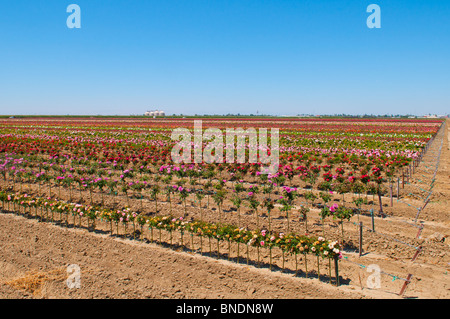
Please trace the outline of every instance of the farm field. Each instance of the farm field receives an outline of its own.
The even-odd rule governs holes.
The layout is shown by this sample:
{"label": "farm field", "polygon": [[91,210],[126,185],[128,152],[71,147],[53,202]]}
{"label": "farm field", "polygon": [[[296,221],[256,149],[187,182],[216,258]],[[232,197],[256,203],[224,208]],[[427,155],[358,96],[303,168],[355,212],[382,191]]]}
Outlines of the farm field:
{"label": "farm field", "polygon": [[[194,119],[176,118],[141,119],[131,118],[28,118],[0,119],[0,240],[2,247],[0,254],[0,298],[372,298],[450,298],[450,249],[448,209],[449,191],[449,145],[448,120],[434,119],[256,118],[201,118],[203,129],[254,128],[279,128],[279,146],[271,145],[260,152],[279,151],[279,166],[276,174],[261,174],[261,163],[174,163],[170,154],[176,143],[170,137],[175,128],[194,129]],[[82,285],[80,289],[71,289],[66,286],[67,265],[80,265]]]}

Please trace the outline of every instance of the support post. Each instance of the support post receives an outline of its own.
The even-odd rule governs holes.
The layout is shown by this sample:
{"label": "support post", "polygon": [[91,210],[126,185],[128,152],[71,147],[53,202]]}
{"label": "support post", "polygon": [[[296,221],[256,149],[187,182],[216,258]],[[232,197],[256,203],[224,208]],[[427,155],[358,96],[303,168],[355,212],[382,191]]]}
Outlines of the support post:
{"label": "support post", "polygon": [[[428,203],[429,203],[430,199],[429,197],[431,196],[429,196],[428,195],[426,202],[425,201],[423,208],[422,206],[421,210],[424,210]],[[432,193],[428,194],[430,195]]]}
{"label": "support post", "polygon": [[409,183],[409,179],[411,175],[411,168],[409,164],[407,168],[407,173],[406,177],[407,179],[407,183]]}
{"label": "support post", "polygon": [[390,202],[392,208],[393,206],[393,186],[391,182],[390,184]]}
{"label": "support post", "polygon": [[422,246],[419,246],[414,255],[412,259],[411,258],[411,262],[414,262],[415,261],[422,250]]}
{"label": "support post", "polygon": [[418,218],[421,211],[421,208],[419,208],[418,207],[417,212],[415,219],[415,223],[416,223]]}
{"label": "support post", "polygon": [[363,234],[362,235],[363,231],[363,224],[361,221],[359,224],[359,255],[361,258],[362,252],[362,248],[363,236],[362,238]]}
{"label": "support post", "polygon": [[339,262],[338,257],[335,257],[334,260],[335,271],[336,283],[337,288],[340,284],[339,275],[339,269],[338,264]]}
{"label": "support post", "polygon": [[419,227],[418,234],[417,232],[416,239],[420,239],[419,238],[424,227],[422,223]]}
{"label": "support post", "polygon": [[412,277],[412,274],[408,274],[407,278],[405,282],[402,287],[400,292],[399,295],[402,296],[406,290],[407,286],[410,282]]}
{"label": "support post", "polygon": [[372,208],[371,213],[371,217],[372,227],[372,231],[375,232],[375,228],[374,215],[374,211]]}

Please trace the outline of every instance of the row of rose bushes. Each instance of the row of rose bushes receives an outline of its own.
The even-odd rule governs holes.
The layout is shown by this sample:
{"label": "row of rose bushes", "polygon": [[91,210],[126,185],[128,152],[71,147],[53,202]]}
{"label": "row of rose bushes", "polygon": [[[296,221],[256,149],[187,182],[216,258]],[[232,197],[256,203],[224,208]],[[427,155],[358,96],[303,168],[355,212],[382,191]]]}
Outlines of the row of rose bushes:
{"label": "row of rose bushes", "polygon": [[[276,175],[260,175],[267,178],[257,183],[244,184],[240,179],[209,181],[202,184],[200,180],[194,179],[190,180],[184,179],[172,180],[171,175],[163,178],[159,175],[155,175],[150,179],[141,177],[145,179],[132,179],[133,175],[131,171],[125,173],[124,177],[115,179],[107,177],[100,177],[67,175],[50,175],[43,172],[35,175],[28,171],[20,171],[11,176],[14,185],[20,181],[20,192],[24,189],[23,185],[34,183],[39,184],[39,197],[41,193],[41,182],[48,186],[50,191],[48,195],[52,196],[51,187],[57,187],[56,192],[60,191],[62,187],[69,190],[70,195],[69,202],[78,188],[82,197],[81,191],[89,191],[92,204],[92,196],[98,189],[103,199],[105,194],[115,195],[122,194],[126,196],[128,203],[130,198],[158,200],[158,194],[166,195],[166,201],[171,202],[172,193],[175,197],[179,196],[184,202],[190,195],[192,200],[201,200],[206,196],[210,196],[216,203],[221,204],[228,199],[237,209],[248,199],[250,209],[255,210],[258,206],[265,207],[268,200],[274,204],[277,200],[277,194],[281,198],[287,194],[294,195],[289,206],[295,205],[294,198],[302,198],[307,200],[310,205],[314,206],[315,199],[321,199],[325,193],[331,199],[330,194],[338,193],[343,195],[352,192],[360,194],[385,194],[387,189],[376,183],[371,183],[369,175],[364,175],[359,178],[352,176],[339,181],[339,177],[331,183],[327,182],[320,183],[318,188],[323,191],[318,196],[312,197],[312,192],[307,190],[302,193],[302,189],[283,185],[285,177]],[[256,193],[262,193],[261,203],[255,199]]]}
{"label": "row of rose bushes", "polygon": [[[106,136],[95,130],[89,130],[87,136],[77,136],[76,132],[65,133],[59,132],[33,131],[32,135],[18,130],[12,131],[2,128],[0,132],[3,142],[0,149],[6,151],[25,152],[29,150],[39,153],[53,153],[58,155],[79,153],[83,151],[94,154],[108,155],[120,153],[126,156],[128,152],[137,155],[151,151],[157,153],[163,154],[172,149],[175,142],[171,140],[170,134],[149,132],[142,136],[133,137],[128,134],[125,138],[119,138],[114,134],[108,132]],[[370,153],[379,150],[390,154],[419,151],[431,137],[431,135],[424,137],[406,137],[402,136],[394,137],[360,136],[348,137],[303,135],[299,136],[288,136],[280,135],[280,153],[310,152],[315,150],[328,152],[332,150],[347,150],[353,152],[359,152],[366,150]]]}
{"label": "row of rose bushes", "polygon": [[[412,119],[344,118],[276,118],[270,117],[266,118],[244,117],[235,118],[225,117],[211,118],[201,117],[196,120],[202,120],[202,124],[204,128],[215,127],[213,128],[241,127],[245,128],[252,127],[276,127],[282,130],[303,131],[308,132],[313,130],[319,132],[368,132],[372,133],[376,132],[391,133],[422,133],[434,131],[436,126],[442,123],[442,119]],[[84,127],[102,129],[110,131],[118,131],[124,128],[133,132],[146,131],[163,127],[167,129],[173,129],[179,127],[193,127],[194,118],[160,118],[156,119],[140,118],[95,118],[91,119],[83,118],[23,118],[19,121],[7,119],[1,119],[0,124],[6,126],[14,128],[21,127],[31,127],[52,128],[58,130],[84,128]]]}
{"label": "row of rose bushes", "polygon": [[[74,185],[81,185],[86,188],[97,188],[101,189],[109,187],[113,193],[123,184],[130,189],[135,185],[142,184],[142,189],[150,186],[151,180],[160,181],[167,183],[174,178],[187,179],[200,186],[200,179],[218,179],[222,181],[215,171],[202,170],[197,167],[191,166],[181,167],[170,165],[161,166],[158,172],[153,173],[151,168],[140,169],[136,172],[132,169],[115,172],[110,170],[89,168],[74,168],[67,166],[60,166],[46,165],[38,167],[39,163],[27,163],[18,161],[8,167],[0,163],[0,173],[6,181],[7,178],[19,182],[38,183],[42,181],[54,181],[55,185],[62,184],[67,186]],[[387,179],[382,176],[380,168],[372,168],[371,172],[362,171],[359,176],[352,171],[345,173],[344,168],[337,168],[334,174],[325,166],[317,166],[312,168],[299,168],[295,171],[283,172],[267,175],[256,173],[256,176],[260,176],[260,183],[273,183],[280,186],[297,176],[305,185],[318,183],[318,188],[324,190],[331,190],[335,186],[345,182],[352,184],[360,182],[366,185],[370,182],[380,184]],[[230,173],[229,182],[238,181],[243,184],[244,179],[239,179],[234,173]],[[352,187],[348,187],[348,192],[352,191]],[[388,172],[388,177],[393,177]],[[319,170],[323,170],[321,175]]]}
{"label": "row of rose bushes", "polygon": [[[395,174],[403,167],[409,165],[412,160],[418,156],[416,154],[388,156],[382,155],[372,155],[341,152],[336,153],[325,150],[324,152],[297,152],[290,155],[280,155],[279,172],[289,178],[295,175],[302,175],[319,172],[314,171],[330,172],[333,168],[356,174],[359,170],[363,174],[375,167],[382,170],[387,177]],[[162,167],[175,166],[166,154],[149,156],[152,152],[138,156],[114,157],[107,159],[98,155],[102,153],[91,150],[93,156],[89,155],[81,158],[77,154],[48,156],[44,154],[34,154],[33,151],[27,152],[12,153],[4,152],[5,157],[12,156],[16,158],[26,158],[30,163],[34,162],[43,168],[52,164],[71,163],[71,167],[84,166],[87,170],[94,171],[101,168],[117,171],[131,169],[144,174],[150,170],[154,171]],[[212,170],[217,172],[240,173],[245,175],[256,176],[260,171],[262,163],[220,163],[214,164],[200,163],[195,165],[189,164],[179,165],[180,168],[192,167],[196,170]]]}
{"label": "row of rose bushes", "polygon": [[[52,156],[88,157],[93,160],[114,161],[122,163],[150,162],[170,160],[170,154],[174,143],[167,134],[156,134],[147,132],[143,137],[128,136],[122,139],[117,139],[115,135],[110,132],[104,133],[109,135],[104,136],[96,130],[88,130],[85,137],[76,137],[76,132],[57,132],[35,131],[31,134],[21,133],[17,130],[11,132],[3,127],[1,131],[0,152],[13,152],[24,155],[45,154]],[[310,156],[319,158],[324,155],[345,152],[349,158],[353,153],[359,157],[374,158],[386,156],[390,159],[398,156],[400,161],[404,161],[404,158],[413,157],[415,153],[423,147],[431,135],[420,138],[408,138],[396,137],[393,142],[377,137],[355,137],[355,140],[344,136],[341,140],[331,136],[326,136],[320,139],[302,136],[295,138],[281,138],[280,145],[280,160],[287,163],[301,161]]]}
{"label": "row of rose bushes", "polygon": [[294,254],[310,254],[323,258],[340,259],[342,255],[337,241],[330,241],[322,237],[306,236],[290,233],[286,234],[265,230],[249,230],[245,228],[238,228],[234,225],[210,223],[203,221],[186,221],[182,217],[176,218],[169,216],[147,216],[133,212],[128,208],[121,210],[112,210],[100,207],[72,203],[39,197],[32,197],[25,194],[13,193],[6,191],[0,191],[0,199],[4,205],[16,205],[22,207],[24,211],[28,210],[30,214],[38,215],[38,208],[43,209],[52,214],[52,221],[55,213],[59,215],[59,220],[69,222],[70,214],[75,222],[75,218],[79,219],[79,224],[84,217],[88,220],[88,224],[94,227],[98,220],[109,222],[111,234],[113,230],[113,223],[118,228],[120,224],[124,226],[132,225],[133,229],[137,227],[144,228],[169,231],[185,232],[195,235],[220,241],[239,243],[255,247],[278,248],[287,253]]}
{"label": "row of rose bushes", "polygon": [[[71,180],[73,173],[67,173],[76,170],[84,185],[93,180],[101,181],[99,185],[105,184],[101,174],[116,174],[122,177],[126,171],[132,171],[138,174],[152,174],[159,169],[158,173],[166,176],[175,175],[182,178],[186,177],[191,178],[204,177],[204,174],[213,174],[213,178],[224,179],[231,179],[230,175],[240,174],[240,179],[248,182],[250,177],[256,177],[260,172],[260,165],[248,163],[236,164],[214,164],[182,165],[178,167],[170,164],[169,149],[164,141],[155,141],[151,144],[146,143],[143,149],[130,142],[109,143],[105,141],[72,141],[65,137],[60,139],[53,136],[37,135],[32,138],[26,137],[16,140],[3,139],[0,143],[0,152],[28,149],[11,155],[25,158],[20,165],[30,167],[30,172],[23,172],[29,178],[33,178],[30,173],[42,179],[54,180],[59,184],[62,178],[58,177],[65,177],[67,182]],[[294,180],[296,185],[309,184],[313,186],[318,182],[317,187],[322,190],[340,189],[344,192],[349,192],[354,181],[360,179],[363,184],[367,184],[367,178],[379,184],[399,174],[400,169],[410,163],[416,154],[415,152],[395,155],[377,150],[344,151],[323,149],[295,151],[291,150],[280,154],[280,161],[287,164],[281,164],[277,173],[290,182]],[[6,171],[18,175],[22,174],[20,167],[5,159],[0,165],[0,172],[5,179]],[[56,177],[48,174],[50,169],[59,173]],[[129,182],[136,182],[128,180],[124,187],[131,186]],[[62,163],[70,163],[70,166],[62,167]],[[63,148],[64,155],[60,154],[59,148]],[[115,178],[109,178],[109,183],[113,183]],[[47,172],[47,178],[42,174],[43,170]],[[51,145],[42,146],[49,141]],[[56,145],[51,144],[56,141]]]}
{"label": "row of rose bushes", "polygon": [[[238,171],[230,171],[227,167],[219,165],[199,165],[195,164],[181,165],[143,166],[127,169],[123,167],[111,168],[103,163],[96,163],[86,165],[74,163],[61,164],[67,162],[49,158],[46,162],[33,157],[19,159],[6,155],[4,160],[0,162],[0,172],[6,180],[6,174],[19,180],[25,179],[29,181],[53,180],[59,183],[63,180],[81,184],[93,183],[91,181],[99,181],[103,184],[107,183],[113,186],[118,182],[127,180],[127,184],[135,184],[153,179],[152,175],[157,174],[163,180],[170,177],[197,179],[241,180],[245,181],[245,175]],[[350,167],[329,165],[321,165],[301,166],[295,167],[291,165],[280,166],[278,173],[268,176],[269,180],[276,178],[279,185],[285,182],[292,184],[292,179],[296,180],[297,185],[304,184],[313,186],[318,183],[317,188],[325,190],[330,189],[341,183],[347,181],[353,184],[358,180],[365,184],[371,181],[380,184],[393,178],[395,170],[381,166],[365,167],[359,170],[354,170]],[[260,182],[265,183],[265,175],[260,173],[257,169],[253,167],[254,177],[261,177]]]}
{"label": "row of rose bushes", "polygon": [[[172,195],[180,197],[184,203],[190,195],[192,199],[201,201],[207,195],[208,207],[210,196],[220,207],[226,199],[238,209],[247,199],[249,207],[256,215],[258,206],[265,208],[270,203],[275,204],[277,195],[284,195],[279,198],[289,195],[292,199],[288,206],[294,206],[296,197],[306,199],[309,205],[314,206],[315,199],[323,199],[325,205],[331,198],[326,201],[322,195],[336,192],[343,195],[352,192],[360,194],[377,194],[382,195],[386,193],[386,189],[379,184],[380,180],[376,178],[376,171],[373,176],[363,175],[359,177],[351,176],[347,178],[338,177],[331,182],[325,181],[319,184],[318,188],[326,192],[314,197],[310,191],[304,192],[300,188],[284,186],[285,178],[277,174],[271,175],[261,175],[259,183],[244,184],[244,180],[236,179],[225,180],[219,179],[215,181],[208,180],[202,184],[197,175],[194,179],[191,175],[180,174],[175,176],[182,178],[172,182],[172,175],[164,177],[159,174],[152,175],[150,180],[147,175],[140,178],[132,171],[124,171],[120,178],[83,176],[76,176],[76,172],[69,174],[50,175],[43,172],[35,174],[21,169],[8,178],[16,183],[21,181],[19,190],[23,190],[22,183],[39,183],[39,197],[41,193],[41,183],[44,182],[49,188],[49,196],[51,196],[52,185],[69,189],[69,201],[71,201],[73,192],[78,188],[82,197],[81,190],[89,191],[91,202],[93,193],[98,189],[102,197],[102,205],[105,192],[111,195],[124,194],[129,204],[129,198],[152,199],[157,206],[158,194],[166,195],[166,201],[172,204],[171,199]],[[161,167],[160,171],[172,169],[174,173],[178,171],[173,167]],[[256,193],[263,193],[262,197],[255,198]],[[291,208],[284,208],[285,205],[281,203],[285,211],[290,212]],[[370,182],[372,176],[377,183]],[[183,189],[182,193],[176,189]],[[59,169],[59,166],[52,166]]]}
{"label": "row of rose bushes", "polygon": [[[31,143],[39,149],[43,149],[49,146],[60,146],[68,142],[74,146],[115,147],[126,145],[136,149],[142,148],[154,144],[154,141],[163,141],[159,146],[165,146],[172,144],[170,131],[146,131],[137,133],[128,131],[124,132],[112,132],[108,130],[104,131],[94,128],[77,128],[76,130],[64,131],[58,131],[36,128],[30,132],[30,128],[9,128],[5,127],[1,130],[3,138],[16,139],[22,142]],[[289,146],[315,148],[337,148],[352,149],[417,150],[421,148],[425,142],[433,136],[432,132],[425,134],[414,133],[404,134],[363,133],[359,132],[352,133],[342,132],[324,133],[312,131],[305,132],[287,131],[281,131],[279,143],[281,151],[288,151]],[[43,142],[35,142],[40,139]]]}

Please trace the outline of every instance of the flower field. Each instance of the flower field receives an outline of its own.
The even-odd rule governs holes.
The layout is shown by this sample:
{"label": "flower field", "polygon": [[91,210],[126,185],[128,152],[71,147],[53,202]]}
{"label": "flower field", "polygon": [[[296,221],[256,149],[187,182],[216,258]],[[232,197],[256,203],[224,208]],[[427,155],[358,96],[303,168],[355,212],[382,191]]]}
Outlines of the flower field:
{"label": "flower field", "polygon": [[[396,250],[400,258],[410,258],[417,250],[419,236],[410,236],[405,229],[412,227],[415,234],[417,228],[412,219],[416,214],[408,209],[428,196],[422,186],[412,186],[429,149],[443,125],[443,120],[402,119],[284,118],[203,118],[203,129],[212,128],[276,128],[280,130],[278,171],[274,174],[261,174],[262,163],[174,163],[170,153],[176,143],[171,138],[172,131],[179,127],[193,129],[194,119],[176,118],[152,119],[111,118],[42,118],[0,119],[0,198],[3,210],[66,227],[80,228],[138,241],[163,244],[201,254],[288,272],[295,272],[295,276],[312,277],[338,285],[347,279],[344,274],[348,256],[358,251],[361,257],[363,222],[371,228],[363,239],[372,244],[363,248],[384,256],[390,249],[394,239],[405,245]],[[382,231],[388,219],[393,230]],[[384,236],[377,236],[376,228]]]}

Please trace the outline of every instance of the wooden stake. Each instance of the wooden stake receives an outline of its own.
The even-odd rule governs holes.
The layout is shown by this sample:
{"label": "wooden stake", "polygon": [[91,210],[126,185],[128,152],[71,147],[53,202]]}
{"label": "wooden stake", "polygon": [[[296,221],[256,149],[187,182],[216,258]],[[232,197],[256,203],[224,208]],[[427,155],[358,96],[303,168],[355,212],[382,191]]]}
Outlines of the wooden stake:
{"label": "wooden stake", "polygon": [[417,232],[416,239],[418,239],[419,238],[422,231],[424,227],[422,223],[419,227],[418,234]]}
{"label": "wooden stake", "polygon": [[339,281],[339,272],[338,263],[339,261],[337,257],[334,258],[335,269],[336,285],[337,286],[339,286],[340,282]]}
{"label": "wooden stake", "polygon": [[375,232],[375,228],[374,215],[374,211],[372,208],[371,213],[372,229],[373,232]]}
{"label": "wooden stake", "polygon": [[418,207],[417,212],[415,219],[415,222],[417,222],[417,220],[421,211],[421,208],[419,208]]}
{"label": "wooden stake", "polygon": [[393,206],[393,186],[390,182],[390,202],[392,208]]}
{"label": "wooden stake", "polygon": [[419,246],[414,255],[412,259],[411,258],[411,262],[414,262],[422,250],[422,246]]}
{"label": "wooden stake", "polygon": [[402,189],[404,189],[405,179],[405,175],[403,169],[402,170]]}
{"label": "wooden stake", "polygon": [[362,235],[363,229],[363,224],[361,221],[359,224],[359,255],[361,258],[362,252],[362,243],[363,239]]}
{"label": "wooden stake", "polygon": [[318,274],[318,279],[320,282],[320,263],[319,256],[317,256],[317,260]]}
{"label": "wooden stake", "polygon": [[408,284],[410,283],[412,276],[412,274],[408,274],[407,278],[401,289],[400,293],[398,294],[401,296],[403,295],[406,289]]}

